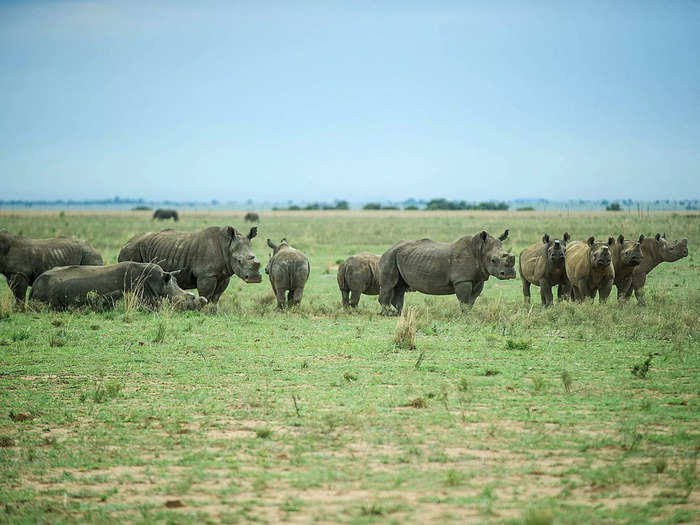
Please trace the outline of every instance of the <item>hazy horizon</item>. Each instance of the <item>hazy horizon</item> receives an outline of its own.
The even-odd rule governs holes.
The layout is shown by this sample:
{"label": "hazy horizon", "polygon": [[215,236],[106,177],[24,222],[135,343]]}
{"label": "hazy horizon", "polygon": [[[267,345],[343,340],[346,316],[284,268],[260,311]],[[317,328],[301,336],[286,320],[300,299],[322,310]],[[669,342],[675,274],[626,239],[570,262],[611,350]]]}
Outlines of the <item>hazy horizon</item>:
{"label": "hazy horizon", "polygon": [[402,2],[368,3],[254,2],[152,3],[92,1],[0,2],[0,135],[1,199],[99,199],[117,196],[150,200],[265,202],[349,200],[355,202],[442,198],[472,201],[533,199],[566,200],[685,200],[700,196],[700,2],[681,0],[675,2],[555,4],[547,2]]}

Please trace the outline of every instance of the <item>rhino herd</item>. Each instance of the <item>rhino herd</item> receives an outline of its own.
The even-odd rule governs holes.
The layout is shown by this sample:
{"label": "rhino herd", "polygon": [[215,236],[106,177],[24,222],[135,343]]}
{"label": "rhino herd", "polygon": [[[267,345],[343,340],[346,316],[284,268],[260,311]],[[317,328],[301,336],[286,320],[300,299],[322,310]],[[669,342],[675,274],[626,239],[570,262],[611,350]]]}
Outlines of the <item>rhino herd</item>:
{"label": "rhino herd", "polygon": [[[63,237],[41,240],[30,239],[0,230],[0,269],[19,305],[24,306],[27,288],[31,285],[30,300],[45,303],[56,310],[76,306],[111,306],[126,293],[136,293],[144,303],[155,306],[166,297],[179,309],[200,309],[208,303],[216,304],[234,275],[248,283],[261,283],[260,262],[251,249],[251,241],[257,234],[257,226],[244,234],[230,226],[209,228],[196,232],[179,232],[171,229],[137,235],[128,241],[119,253],[117,264],[104,266],[101,254],[84,242]],[[362,294],[378,295],[383,315],[401,314],[405,292],[414,291],[432,295],[456,295],[463,308],[472,307],[490,276],[505,280],[516,278],[515,255],[505,251],[502,244],[509,234],[507,230],[496,238],[485,231],[447,243],[426,239],[397,242],[381,255],[362,253],[348,258],[338,267],[337,280],[344,308],[356,307]],[[520,253],[518,266],[525,302],[530,303],[530,285],[539,286],[542,304],[549,307],[553,302],[552,288],[556,285],[558,300],[607,299],[614,283],[619,301],[628,300],[634,292],[639,303],[644,305],[644,287],[648,273],[661,262],[673,262],[688,255],[687,239],[668,241],[665,234],[628,240],[621,235],[600,242],[591,237],[584,241],[572,241],[568,233],[554,240],[547,234]],[[306,256],[283,239],[277,245],[267,238],[267,245],[274,251],[265,268],[279,308],[300,304],[311,266]],[[184,290],[198,289],[198,296]]]}

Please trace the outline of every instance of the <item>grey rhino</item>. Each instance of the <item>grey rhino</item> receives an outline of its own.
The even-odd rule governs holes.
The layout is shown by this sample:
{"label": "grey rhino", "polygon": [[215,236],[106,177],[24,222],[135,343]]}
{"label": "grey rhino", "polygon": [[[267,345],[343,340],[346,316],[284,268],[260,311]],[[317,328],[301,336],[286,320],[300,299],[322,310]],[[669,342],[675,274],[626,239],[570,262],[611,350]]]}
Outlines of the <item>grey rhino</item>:
{"label": "grey rhino", "polygon": [[71,307],[88,306],[110,307],[127,292],[136,293],[143,302],[153,307],[157,306],[162,298],[169,298],[178,310],[200,309],[207,303],[206,299],[184,291],[178,286],[176,275],[180,272],[165,272],[156,264],[133,262],[129,261],[107,266],[67,266],[54,268],[43,273],[37,278],[30,294],[30,301],[38,301],[48,304],[51,308],[61,310]]}
{"label": "grey rhino", "polygon": [[119,253],[118,261],[155,262],[166,271],[183,270],[177,279],[183,289],[197,288],[200,296],[204,297],[211,303],[216,303],[229,284],[230,277],[234,274],[248,283],[260,283],[262,278],[259,272],[260,262],[251,250],[251,239],[257,235],[257,227],[252,227],[248,235],[244,235],[231,226],[223,227],[213,226],[197,232],[180,232],[170,229],[138,235],[129,240]]}
{"label": "grey rhino", "polygon": [[245,216],[244,217],[244,221],[249,222],[258,222],[259,220],[259,216],[257,213],[253,212],[247,212]]}
{"label": "grey rhino", "polygon": [[444,295],[455,294],[463,307],[472,306],[482,290],[484,283],[492,275],[500,279],[512,279],[516,277],[514,265],[515,259],[514,255],[503,250],[502,243],[508,236],[508,229],[496,239],[485,231],[472,236],[465,236],[452,243],[435,242],[429,239],[410,241],[401,241],[395,244],[381,256],[379,264],[379,278],[380,288],[379,301],[382,306],[382,315],[390,315],[392,304],[400,315],[403,307],[404,294],[409,288],[424,293],[434,295]]}
{"label": "grey rhino", "polygon": [[566,245],[570,238],[568,232],[563,235],[561,240],[552,240],[547,233],[542,237],[542,243],[533,244],[522,251],[519,258],[519,268],[525,302],[530,304],[530,285],[533,284],[540,287],[541,302],[545,306],[551,306],[553,302],[552,286],[558,286],[557,293],[559,301],[570,297],[570,284],[566,274],[565,263]]}
{"label": "grey rhino", "polygon": [[7,230],[0,230],[0,271],[7,279],[8,285],[12,291],[18,304],[23,305],[25,300],[27,288],[32,285],[37,277],[44,272],[56,266],[75,265],[103,265],[102,256],[93,248],[83,241],[70,239],[63,237],[48,239],[31,239],[10,234]]}
{"label": "grey rhino", "polygon": [[586,298],[594,298],[598,292],[600,302],[605,302],[609,296],[615,276],[610,248],[615,244],[615,239],[610,236],[607,242],[595,242],[594,237],[590,237],[586,242],[580,241],[574,241],[568,244],[566,251],[565,265],[567,276],[571,284],[574,298],[581,302]]}
{"label": "grey rhino", "polygon": [[613,265],[615,273],[614,282],[617,288],[617,296],[620,301],[625,300],[631,295],[632,289],[632,277],[634,269],[641,263],[643,255],[641,245],[645,238],[642,234],[637,241],[631,240],[626,240],[623,235],[619,235],[617,241],[613,246],[611,250],[612,254]]}
{"label": "grey rhino", "polygon": [[629,299],[633,290],[639,305],[645,305],[644,290],[647,276],[656,266],[662,262],[674,262],[688,255],[688,242],[686,237],[675,241],[668,241],[665,234],[662,235],[658,233],[653,237],[647,237],[641,242],[642,258],[641,263],[633,268],[631,285],[625,292],[624,299]]}
{"label": "grey rhino", "polygon": [[173,218],[175,222],[179,220],[178,211],[171,209],[157,209],[153,215],[152,220],[158,219],[159,220],[165,220]]}
{"label": "grey rhino", "polygon": [[265,271],[269,276],[272,288],[277,300],[278,308],[283,309],[286,304],[292,306],[301,303],[304,288],[310,272],[309,261],[302,252],[289,246],[285,238],[276,246],[270,239],[267,239],[268,246],[273,249],[273,254],[266,266]]}
{"label": "grey rhino", "polygon": [[360,301],[361,294],[372,295],[379,295],[378,267],[380,256],[370,253],[362,253],[350,257],[343,262],[339,267],[337,273],[337,280],[342,296],[342,303],[345,308],[350,307],[356,307]]}

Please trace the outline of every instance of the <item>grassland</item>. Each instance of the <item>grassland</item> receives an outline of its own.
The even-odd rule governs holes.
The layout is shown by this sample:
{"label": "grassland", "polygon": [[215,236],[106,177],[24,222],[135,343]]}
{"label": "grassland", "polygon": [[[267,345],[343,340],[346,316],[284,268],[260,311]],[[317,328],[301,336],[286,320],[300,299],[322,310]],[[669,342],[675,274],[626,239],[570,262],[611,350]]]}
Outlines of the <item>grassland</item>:
{"label": "grassland", "polygon": [[[697,458],[700,447],[700,363],[698,323],[700,312],[700,216],[696,214],[578,214],[540,213],[317,212],[311,213],[264,213],[254,248],[264,265],[269,257],[264,238],[286,238],[308,255],[313,269],[300,308],[277,313],[268,282],[248,285],[233,279],[216,312],[135,311],[122,305],[109,312],[10,312],[6,284],[0,287],[0,497],[0,522],[248,522],[593,523],[698,522]],[[623,233],[629,238],[657,232],[689,239],[689,257],[654,269],[647,283],[647,308],[630,304],[559,304],[543,310],[534,291],[532,306],[523,305],[520,282],[489,280],[471,312],[462,314],[455,298],[407,294],[406,304],[415,313],[415,351],[394,345],[395,318],[380,318],[376,297],[363,297],[357,312],[343,312],[335,278],[336,263],[360,250],[380,253],[398,239],[427,237],[446,241],[485,229],[496,234],[511,229],[506,246],[516,253],[546,232],[559,236],[568,230],[574,239]],[[110,264],[130,235],[164,226],[151,224],[148,214],[34,214],[0,214],[0,227],[35,238],[66,234],[90,241]],[[243,230],[242,213],[185,215],[175,227],[186,231],[230,223]],[[652,356],[645,377],[630,373]]]}

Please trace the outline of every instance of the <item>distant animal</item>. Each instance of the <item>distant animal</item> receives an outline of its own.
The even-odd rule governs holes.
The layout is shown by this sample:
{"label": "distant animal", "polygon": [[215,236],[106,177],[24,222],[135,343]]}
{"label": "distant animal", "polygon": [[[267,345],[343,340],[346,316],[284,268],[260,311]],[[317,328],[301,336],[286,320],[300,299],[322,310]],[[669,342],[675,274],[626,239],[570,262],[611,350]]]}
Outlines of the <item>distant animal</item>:
{"label": "distant animal", "polygon": [[185,310],[200,309],[208,303],[206,299],[184,291],[178,285],[176,277],[179,272],[165,272],[156,264],[133,262],[129,261],[107,266],[67,266],[54,268],[43,273],[37,278],[30,294],[30,301],[39,301],[47,304],[54,309],[61,310],[72,307],[89,306],[110,307],[127,292],[134,292],[147,306],[156,307],[162,298],[169,298],[177,310]]}
{"label": "distant animal", "polygon": [[611,252],[611,248],[615,243],[615,239],[610,236],[607,242],[596,242],[593,236],[586,241],[573,241],[567,245],[565,263],[566,273],[572,287],[574,298],[580,302],[587,298],[594,298],[598,292],[600,302],[605,302],[609,295],[615,278]]}
{"label": "distant animal", "polygon": [[168,209],[157,209],[153,215],[152,220],[158,219],[159,220],[166,220],[171,218],[175,221],[179,221],[178,213],[176,210]]}
{"label": "distant animal", "polygon": [[372,295],[379,295],[378,267],[380,256],[369,253],[362,253],[350,257],[343,262],[339,267],[337,273],[337,280],[342,298],[342,303],[345,308],[351,307],[355,308],[359,302],[361,294]]}
{"label": "distant animal", "polygon": [[245,214],[244,220],[247,222],[259,222],[259,216],[257,213],[253,212],[249,212]]}
{"label": "distant animal", "polygon": [[310,266],[307,257],[300,251],[290,246],[285,238],[279,244],[275,244],[268,238],[267,245],[273,250],[273,254],[266,266],[265,271],[269,276],[270,282],[277,301],[278,308],[282,309],[286,306],[296,305],[301,302],[304,288],[310,273]]}
{"label": "distant animal", "polygon": [[530,285],[533,284],[540,287],[541,302],[545,306],[551,306],[553,302],[552,286],[558,286],[557,293],[559,300],[570,298],[571,286],[566,275],[565,262],[566,246],[570,238],[568,232],[563,235],[561,240],[551,240],[548,234],[544,235],[541,243],[534,244],[526,248],[520,253],[519,262],[519,271],[522,283],[525,302],[530,304]]}
{"label": "distant animal", "polygon": [[0,272],[6,277],[9,287],[13,293],[18,304],[23,305],[25,300],[27,288],[32,285],[40,274],[57,266],[76,265],[103,265],[103,260],[100,254],[92,247],[83,241],[70,239],[62,237],[48,239],[31,239],[10,234],[7,230],[0,230]]}
{"label": "distant animal", "polygon": [[410,241],[401,241],[395,244],[381,256],[379,264],[379,280],[380,288],[379,301],[382,307],[382,315],[392,315],[391,305],[399,315],[402,311],[405,291],[410,288],[423,293],[434,295],[444,295],[455,294],[463,308],[471,307],[482,291],[484,283],[491,275],[501,279],[512,279],[516,277],[515,268],[515,256],[502,248],[502,241],[506,239],[509,233],[506,229],[503,234],[496,239],[485,231],[472,236],[465,236],[452,243],[436,242],[429,239]]}
{"label": "distant animal", "polygon": [[662,262],[674,262],[688,255],[688,242],[686,237],[675,241],[668,241],[665,234],[662,235],[658,233],[653,237],[646,237],[641,241],[642,259],[639,265],[635,266],[632,272],[632,280],[631,285],[625,292],[624,299],[629,298],[633,290],[639,305],[645,305],[644,288],[647,276],[656,266]]}
{"label": "distant animal", "polygon": [[235,274],[247,283],[259,283],[262,279],[260,272],[260,262],[251,249],[251,240],[257,235],[257,227],[253,227],[246,236],[231,226],[219,227],[213,226],[197,232],[180,232],[170,229],[159,232],[150,232],[138,235],[129,240],[119,253],[118,261],[155,262],[166,271],[182,270],[178,277],[178,284],[185,289],[197,288],[200,296],[204,297],[211,303],[216,303],[227,287],[231,276]]}
{"label": "distant animal", "polygon": [[645,238],[642,234],[637,241],[633,240],[626,240],[623,235],[619,235],[617,242],[613,245],[611,250],[612,254],[613,267],[615,272],[614,283],[617,289],[617,294],[618,300],[626,300],[632,294],[632,277],[634,269],[641,263],[643,255],[641,245]]}

